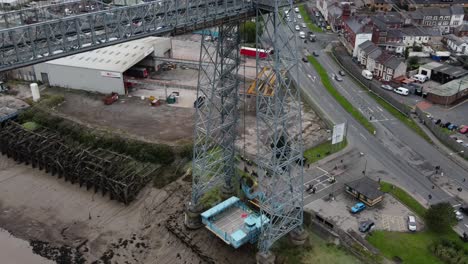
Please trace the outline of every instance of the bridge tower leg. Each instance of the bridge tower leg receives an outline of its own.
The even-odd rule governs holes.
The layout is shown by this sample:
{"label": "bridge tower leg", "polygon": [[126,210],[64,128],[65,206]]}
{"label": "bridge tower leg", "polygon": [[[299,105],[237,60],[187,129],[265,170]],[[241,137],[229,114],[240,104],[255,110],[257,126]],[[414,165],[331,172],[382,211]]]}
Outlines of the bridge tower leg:
{"label": "bridge tower leg", "polygon": [[[266,67],[271,72],[263,83],[257,81],[257,160],[259,180],[259,190],[264,194],[264,198],[260,200],[261,213],[269,217],[268,223],[264,225],[259,240],[259,252],[257,256],[257,263],[272,263],[274,257],[270,250],[273,243],[288,233],[301,234],[294,236],[296,244],[300,244],[299,240],[306,239],[302,228],[303,220],[303,149],[301,115],[302,108],[299,90],[294,87],[293,79],[297,80],[298,68],[298,60],[295,29],[287,21],[284,10],[289,10],[290,15],[293,19],[296,15],[293,9],[293,0],[256,0],[257,12],[256,18],[257,30],[256,42],[258,47],[272,48],[273,52],[265,59],[257,59],[257,73]],[[266,85],[273,90],[274,94],[270,95],[262,92]]]}
{"label": "bridge tower leg", "polygon": [[201,227],[200,213],[205,209],[202,200],[204,195],[208,192],[212,192],[215,188],[219,188],[223,197],[227,198],[235,194],[235,187],[232,182],[236,174],[234,145],[235,141],[238,116],[238,93],[239,79],[237,75],[240,63],[239,50],[240,39],[238,21],[219,26],[219,34],[216,40],[208,40],[204,37],[201,44],[198,87],[196,105],[196,119],[192,171],[192,197],[186,211],[185,220],[186,226],[193,229]]}

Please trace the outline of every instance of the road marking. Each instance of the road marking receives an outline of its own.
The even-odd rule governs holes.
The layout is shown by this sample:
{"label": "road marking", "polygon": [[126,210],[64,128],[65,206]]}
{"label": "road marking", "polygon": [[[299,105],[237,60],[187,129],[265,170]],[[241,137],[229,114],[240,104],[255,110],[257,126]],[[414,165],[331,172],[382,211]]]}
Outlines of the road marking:
{"label": "road marking", "polygon": [[397,119],[391,118],[393,119],[384,118],[386,119],[374,120],[370,121],[371,123],[378,122],[389,121],[393,121]]}
{"label": "road marking", "polygon": [[370,107],[366,107],[370,110],[369,111],[373,113],[374,112]]}
{"label": "road marking", "polygon": [[[339,181],[335,180],[335,183],[329,185],[324,188],[321,189],[316,191],[316,195],[319,191],[320,192],[334,185]],[[305,198],[302,199],[305,199],[315,194],[309,194],[303,197]]]}
{"label": "road marking", "polygon": [[377,109],[379,109],[379,111],[383,112],[383,108],[382,110],[381,108],[377,106]]}
{"label": "road marking", "polygon": [[366,141],[367,139],[361,132],[360,134]]}
{"label": "road marking", "polygon": [[317,166],[316,168],[327,174],[328,174],[328,171],[325,170]]}

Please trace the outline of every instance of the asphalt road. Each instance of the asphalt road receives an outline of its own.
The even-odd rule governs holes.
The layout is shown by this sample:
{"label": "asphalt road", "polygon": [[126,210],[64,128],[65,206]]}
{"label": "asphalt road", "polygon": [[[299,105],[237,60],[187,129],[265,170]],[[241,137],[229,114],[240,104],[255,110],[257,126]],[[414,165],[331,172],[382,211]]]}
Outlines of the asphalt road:
{"label": "asphalt road", "polygon": [[[351,144],[367,155],[367,168],[380,178],[390,180],[399,184],[409,191],[432,203],[443,201],[449,201],[456,203],[447,193],[437,187],[432,190],[433,184],[429,178],[434,172],[434,166],[439,165],[443,168],[444,174],[462,183],[462,179],[468,176],[467,172],[399,121],[394,119],[392,115],[382,108],[346,75],[343,82],[332,81],[337,89],[357,108],[367,117],[373,116],[373,123],[378,131],[375,136],[370,134],[335,101],[322,85],[318,76],[310,63],[300,62],[297,82],[304,90],[329,117],[334,123],[346,122],[348,126],[347,136]],[[320,55],[317,59],[328,72],[330,78],[341,69],[323,51],[323,46],[333,41],[335,35],[327,33],[316,33],[318,41],[314,43],[298,41],[299,57],[304,57],[314,51],[320,51]],[[286,35],[288,30],[283,30]],[[432,199],[427,198],[431,195]]]}

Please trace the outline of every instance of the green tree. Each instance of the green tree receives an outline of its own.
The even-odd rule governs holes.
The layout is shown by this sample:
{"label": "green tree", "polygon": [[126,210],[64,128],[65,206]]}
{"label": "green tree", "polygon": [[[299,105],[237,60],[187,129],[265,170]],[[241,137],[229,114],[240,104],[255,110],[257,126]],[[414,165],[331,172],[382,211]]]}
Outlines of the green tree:
{"label": "green tree", "polygon": [[410,57],[408,61],[409,67],[410,69],[414,69],[418,67],[419,65],[419,57]]}
{"label": "green tree", "polygon": [[430,206],[426,213],[425,217],[426,223],[429,229],[435,232],[440,233],[444,233],[450,230],[452,226],[456,223],[455,213],[453,207],[449,203],[443,202],[445,203],[440,203]]}
{"label": "green tree", "polygon": [[[243,41],[247,43],[255,43],[256,39],[256,23],[252,21],[247,21],[240,25],[240,34]],[[260,26],[260,33],[261,35],[263,31],[262,30],[263,27]]]}

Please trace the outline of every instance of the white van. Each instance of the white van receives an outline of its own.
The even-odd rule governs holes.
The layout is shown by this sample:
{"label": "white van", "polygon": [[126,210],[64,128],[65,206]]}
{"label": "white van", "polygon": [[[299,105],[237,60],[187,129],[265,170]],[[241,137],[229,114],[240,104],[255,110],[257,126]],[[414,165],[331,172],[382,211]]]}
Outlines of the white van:
{"label": "white van", "polygon": [[371,80],[372,80],[373,76],[372,72],[371,72],[368,70],[363,70],[362,73],[362,77],[363,75],[366,79]]}
{"label": "white van", "polygon": [[394,88],[394,92],[401,95],[407,96],[409,93],[409,89],[403,87],[399,87],[395,89]]}
{"label": "white van", "polygon": [[413,79],[422,83],[423,83],[428,80],[428,76],[421,74],[417,74],[413,76],[412,79]]}

